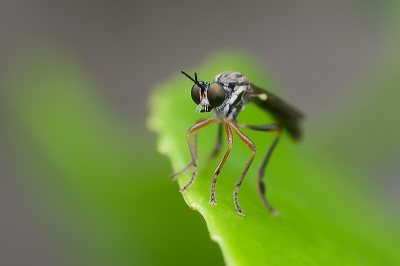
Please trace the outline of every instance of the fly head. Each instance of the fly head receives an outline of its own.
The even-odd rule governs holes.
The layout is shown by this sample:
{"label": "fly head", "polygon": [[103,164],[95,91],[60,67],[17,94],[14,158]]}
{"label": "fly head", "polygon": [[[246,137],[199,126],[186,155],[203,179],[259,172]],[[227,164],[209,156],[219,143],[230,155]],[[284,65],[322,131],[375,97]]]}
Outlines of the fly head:
{"label": "fly head", "polygon": [[182,75],[183,74],[195,83],[191,90],[191,95],[192,99],[198,106],[196,110],[200,110],[200,112],[210,112],[213,108],[217,108],[222,105],[226,98],[226,94],[222,84],[217,82],[212,82],[210,85],[210,82],[198,81],[197,79],[197,75],[195,72],[195,77],[194,79],[185,72],[181,71]]}

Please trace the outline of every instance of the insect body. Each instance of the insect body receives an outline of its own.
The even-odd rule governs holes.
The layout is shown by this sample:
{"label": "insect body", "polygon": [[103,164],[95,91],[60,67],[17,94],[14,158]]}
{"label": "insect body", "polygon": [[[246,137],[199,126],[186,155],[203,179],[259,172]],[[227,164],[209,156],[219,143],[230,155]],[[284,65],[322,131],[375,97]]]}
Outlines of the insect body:
{"label": "insect body", "polygon": [[[260,131],[276,131],[278,134],[268,151],[264,160],[257,174],[259,193],[266,208],[273,214],[278,214],[267,201],[265,193],[265,186],[263,180],[265,168],[273,150],[281,136],[282,130],[286,129],[292,138],[296,140],[300,139],[301,133],[299,122],[303,115],[298,111],[273,94],[256,86],[245,76],[238,72],[223,72],[217,75],[212,83],[208,82],[198,81],[196,72],[194,79],[186,73],[182,71],[184,75],[194,82],[191,92],[192,99],[198,105],[196,110],[202,112],[213,112],[214,117],[209,119],[199,121],[187,131],[187,140],[191,154],[192,160],[183,170],[174,174],[173,179],[179,174],[185,172],[189,167],[193,166],[193,171],[191,179],[180,191],[183,194],[194,181],[197,174],[197,131],[206,126],[215,123],[219,123],[218,137],[217,144],[212,156],[216,156],[221,148],[222,142],[222,130],[225,126],[228,142],[228,148],[223,158],[215,171],[211,186],[210,200],[210,204],[217,205],[215,194],[215,188],[218,176],[231,150],[233,143],[233,138],[232,129],[239,137],[252,151],[252,155],[239,179],[235,184],[234,201],[238,214],[245,215],[239,203],[238,199],[239,189],[248,170],[256,154],[256,147],[252,141],[239,130],[239,128],[247,128]],[[239,113],[244,109],[249,102],[253,102],[260,107],[271,114],[278,124],[256,126],[240,124],[237,121]],[[194,145],[192,145],[190,138],[191,133],[194,135]]]}

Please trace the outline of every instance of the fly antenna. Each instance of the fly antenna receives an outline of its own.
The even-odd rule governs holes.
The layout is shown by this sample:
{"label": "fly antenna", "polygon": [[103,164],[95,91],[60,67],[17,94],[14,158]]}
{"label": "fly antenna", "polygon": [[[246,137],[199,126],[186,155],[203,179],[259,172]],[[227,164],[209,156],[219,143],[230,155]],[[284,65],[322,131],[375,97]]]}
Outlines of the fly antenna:
{"label": "fly antenna", "polygon": [[195,79],[194,79],[189,75],[183,71],[180,72],[183,74],[192,81],[196,84],[202,89],[202,93],[204,93],[205,88],[202,84],[201,85],[197,79],[197,74],[195,71]]}

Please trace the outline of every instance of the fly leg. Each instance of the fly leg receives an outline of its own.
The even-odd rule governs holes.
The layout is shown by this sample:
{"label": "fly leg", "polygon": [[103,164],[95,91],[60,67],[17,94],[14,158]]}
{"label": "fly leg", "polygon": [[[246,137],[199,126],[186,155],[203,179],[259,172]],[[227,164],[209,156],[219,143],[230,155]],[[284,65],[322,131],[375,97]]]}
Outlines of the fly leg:
{"label": "fly leg", "polygon": [[269,149],[257,174],[258,183],[258,187],[261,198],[265,207],[270,211],[272,215],[278,215],[278,213],[268,202],[266,196],[266,192],[265,185],[263,179],[264,174],[266,166],[274,149],[280,138],[282,133],[282,129],[280,126],[276,125],[272,125],[254,126],[238,124],[238,127],[242,127],[260,131],[268,132],[269,131],[277,131],[278,135],[273,142]]}
{"label": "fly leg", "polygon": [[212,181],[211,189],[210,198],[209,204],[217,205],[218,204],[216,200],[215,199],[215,188],[217,180],[218,175],[219,175],[224,164],[230,152],[231,148],[233,144],[233,136],[231,128],[229,122],[226,120],[224,120],[224,123],[227,135],[228,143],[228,148],[224,156],[214,173],[214,177]]}
{"label": "fly leg", "polygon": [[256,154],[256,147],[252,141],[240,131],[237,127],[232,124],[231,125],[231,126],[245,144],[251,149],[253,154],[252,155],[245,168],[241,176],[235,185],[236,187],[234,193],[234,203],[236,208],[239,215],[245,216],[245,214],[239,204],[238,199],[239,189],[247,172],[253,161]]}
{"label": "fly leg", "polygon": [[[191,155],[192,161],[184,169],[178,172],[173,175],[174,180],[175,176],[186,171],[189,167],[193,165],[194,167],[190,181],[182,188],[179,191],[183,194],[185,193],[187,189],[194,181],[196,177],[198,164],[197,163],[197,131],[200,129],[205,127],[210,124],[218,122],[219,121],[215,118],[210,118],[212,119],[202,120],[198,121],[195,125],[190,128],[187,133],[187,140]],[[193,147],[190,138],[190,134],[195,133],[194,139],[195,143]]]}
{"label": "fly leg", "polygon": [[[181,170],[172,174],[171,179],[172,177],[172,181],[176,180],[177,176],[187,171],[193,164],[193,160],[191,160],[187,166]],[[194,151],[194,153],[197,160],[197,131],[193,133]]]}
{"label": "fly leg", "polygon": [[[193,160],[191,160],[187,166],[181,170],[177,172],[173,173],[171,177],[172,181],[176,180],[177,176],[187,171],[193,164]],[[197,160],[197,132],[196,130],[193,134],[194,149],[194,153]],[[196,124],[206,120],[207,119],[201,119],[197,121]]]}
{"label": "fly leg", "polygon": [[222,145],[222,136],[223,126],[221,122],[218,126],[218,129],[217,142],[213,152],[211,153],[209,157],[211,158],[215,158],[219,153],[221,149]]}

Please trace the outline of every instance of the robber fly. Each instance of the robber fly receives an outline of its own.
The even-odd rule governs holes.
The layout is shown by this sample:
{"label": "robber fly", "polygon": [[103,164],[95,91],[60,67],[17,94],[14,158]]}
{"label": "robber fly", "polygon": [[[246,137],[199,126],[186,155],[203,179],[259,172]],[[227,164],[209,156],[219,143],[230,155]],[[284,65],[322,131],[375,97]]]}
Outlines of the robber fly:
{"label": "robber fly", "polygon": [[[214,123],[219,123],[217,144],[211,156],[216,156],[220,150],[222,145],[222,135],[223,127],[225,127],[228,143],[228,148],[223,158],[215,171],[211,186],[210,200],[210,204],[217,205],[215,194],[215,188],[218,176],[222,169],[231,150],[233,143],[233,138],[232,129],[239,137],[252,150],[252,155],[239,179],[235,184],[234,199],[235,206],[239,215],[245,215],[238,201],[239,189],[248,170],[254,159],[256,152],[256,147],[252,141],[239,130],[239,128],[246,128],[261,131],[277,131],[277,136],[270,147],[257,174],[258,184],[258,189],[264,205],[272,214],[276,215],[277,213],[268,202],[266,198],[265,187],[263,180],[264,172],[272,152],[279,140],[284,129],[288,131],[289,135],[296,140],[300,139],[301,133],[299,123],[303,115],[298,111],[273,94],[254,85],[247,77],[240,73],[236,72],[223,72],[217,75],[212,83],[198,80],[196,72],[194,78],[182,71],[185,76],[194,82],[191,92],[191,96],[193,100],[197,105],[196,110],[202,112],[213,112],[213,118],[200,120],[187,131],[187,138],[192,160],[183,170],[173,174],[173,181],[177,175],[182,173],[192,166],[194,167],[191,179],[180,191],[183,194],[194,181],[197,174],[197,131],[202,128]],[[253,102],[258,106],[272,115],[277,124],[265,125],[246,125],[238,123],[238,115],[246,106],[249,102]],[[194,133],[194,145],[191,144],[190,135]]]}

